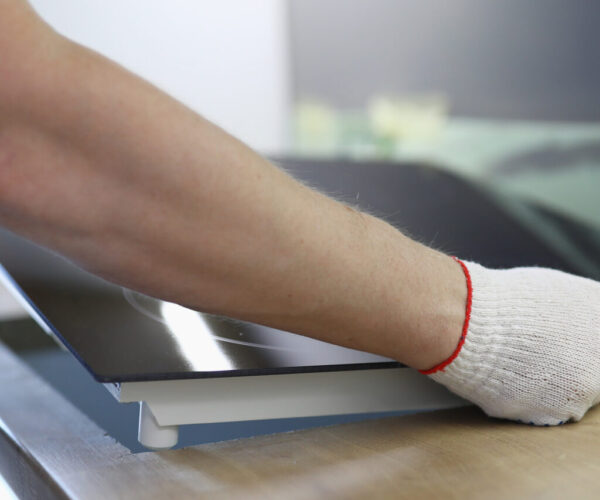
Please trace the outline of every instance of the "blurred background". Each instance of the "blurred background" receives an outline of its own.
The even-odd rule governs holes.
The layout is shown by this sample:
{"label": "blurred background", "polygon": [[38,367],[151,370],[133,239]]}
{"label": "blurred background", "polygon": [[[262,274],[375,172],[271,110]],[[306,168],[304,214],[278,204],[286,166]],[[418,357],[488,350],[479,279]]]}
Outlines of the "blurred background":
{"label": "blurred background", "polygon": [[275,155],[423,161],[522,195],[592,225],[600,225],[600,167],[600,30],[600,4],[592,1],[544,0],[504,0],[428,0],[282,0],[164,1],[33,0],[33,5],[47,21],[66,36],[95,49],[141,75],[263,153]]}
{"label": "blurred background", "polygon": [[316,150],[323,154],[426,161],[528,198],[594,225],[600,224],[600,63],[600,33],[596,27],[600,19],[600,4],[594,2],[545,1],[431,0],[427,2],[386,0],[362,1],[290,1],[289,8],[295,134],[293,144],[297,151],[311,156]]}
{"label": "blurred background", "polygon": [[[502,193],[527,200],[577,222],[579,229],[600,244],[600,2],[591,1],[547,0],[428,0],[221,0],[217,2],[182,0],[31,0],[37,11],[61,33],[102,53],[150,81],[261,152],[276,158],[371,160],[401,164],[408,162],[432,166]],[[30,319],[0,323],[1,336],[49,381],[134,451],[137,408],[117,404],[68,353],[49,350],[50,341]],[[198,427],[182,444],[204,442],[341,421],[310,419],[301,421],[267,422]],[[543,229],[545,242],[555,242],[567,254],[573,248],[555,227]],[[526,219],[533,232],[542,232],[540,218],[522,210],[516,216]],[[586,260],[573,251],[574,259]]]}

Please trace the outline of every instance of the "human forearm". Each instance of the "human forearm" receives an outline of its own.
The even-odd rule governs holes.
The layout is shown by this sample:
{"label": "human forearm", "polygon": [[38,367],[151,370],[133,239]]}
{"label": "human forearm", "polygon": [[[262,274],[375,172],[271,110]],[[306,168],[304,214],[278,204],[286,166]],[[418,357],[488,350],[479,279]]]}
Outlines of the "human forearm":
{"label": "human forearm", "polygon": [[124,285],[202,310],[229,315],[309,335],[317,338],[394,357],[423,369],[443,359],[455,347],[464,313],[464,279],[457,265],[446,257],[414,243],[383,222],[334,201],[304,187],[233,138],[150,85],[99,56],[54,35],[47,35],[47,54],[30,67],[22,85],[13,86],[10,113],[3,114],[0,147],[2,154],[0,223],[74,259],[85,268]]}

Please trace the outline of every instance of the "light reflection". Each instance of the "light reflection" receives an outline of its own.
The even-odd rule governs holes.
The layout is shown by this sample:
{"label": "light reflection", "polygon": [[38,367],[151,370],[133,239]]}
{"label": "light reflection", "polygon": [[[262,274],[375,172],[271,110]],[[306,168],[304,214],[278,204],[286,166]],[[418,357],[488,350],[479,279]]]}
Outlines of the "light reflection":
{"label": "light reflection", "polygon": [[4,500],[19,500],[19,499],[10,486],[2,476],[0,474],[0,497]]}
{"label": "light reflection", "polygon": [[161,302],[160,307],[160,312],[174,339],[179,346],[182,355],[189,363],[191,368],[198,371],[210,371],[229,370],[235,368],[227,356],[223,353],[218,344],[214,339],[209,325],[201,314],[173,303]]}
{"label": "light reflection", "polygon": [[0,321],[7,321],[25,318],[29,316],[28,311],[31,307],[15,289],[14,283],[4,268],[0,264]]}
{"label": "light reflection", "polygon": [[[198,313],[204,324],[211,332],[211,337],[213,341],[227,342],[227,343],[251,347],[280,351],[288,351],[292,352],[303,351],[312,352],[312,350],[305,345],[308,339],[303,338],[301,342],[297,342],[291,346],[287,346],[271,345],[277,343],[278,339],[281,340],[286,332],[271,329],[275,334],[271,333],[268,344],[264,342],[260,343],[230,338],[225,336],[215,334],[215,324],[209,323],[201,313]],[[154,313],[151,308],[145,303],[148,299],[152,301],[152,305],[160,303],[160,300],[150,298],[127,289],[122,289],[123,295],[126,301],[138,312],[162,324],[166,324],[164,318],[160,315]],[[238,333],[240,337],[245,334],[243,329],[238,328]],[[312,340],[309,342],[321,344],[321,342],[316,340]],[[289,334],[287,334],[288,343],[290,339]],[[227,321],[224,317],[220,321]]]}

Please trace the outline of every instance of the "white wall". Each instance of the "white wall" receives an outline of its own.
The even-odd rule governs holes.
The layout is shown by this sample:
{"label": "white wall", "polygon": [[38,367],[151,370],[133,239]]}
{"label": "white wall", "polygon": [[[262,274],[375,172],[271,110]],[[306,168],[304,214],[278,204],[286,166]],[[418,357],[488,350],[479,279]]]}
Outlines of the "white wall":
{"label": "white wall", "polygon": [[37,11],[62,34],[105,55],[145,78],[262,152],[282,152],[287,144],[290,107],[290,85],[286,4],[283,0],[143,0],[30,0]]}

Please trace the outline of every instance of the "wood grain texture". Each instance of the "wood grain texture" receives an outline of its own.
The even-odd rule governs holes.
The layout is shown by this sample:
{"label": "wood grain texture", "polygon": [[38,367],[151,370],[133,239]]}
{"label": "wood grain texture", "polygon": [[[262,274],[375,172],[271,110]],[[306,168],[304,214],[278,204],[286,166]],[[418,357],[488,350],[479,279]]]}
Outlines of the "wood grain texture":
{"label": "wood grain texture", "polygon": [[283,498],[288,499],[351,498],[597,498],[600,494],[600,460],[596,457],[600,444],[600,411],[593,409],[581,423],[557,428],[537,428],[490,419],[474,408],[435,412],[198,446],[180,450],[134,455],[117,443],[0,345],[0,467],[11,485],[24,498],[143,499],[188,498]]}

